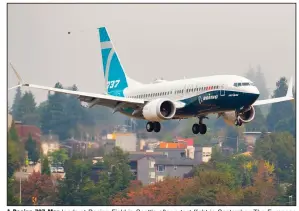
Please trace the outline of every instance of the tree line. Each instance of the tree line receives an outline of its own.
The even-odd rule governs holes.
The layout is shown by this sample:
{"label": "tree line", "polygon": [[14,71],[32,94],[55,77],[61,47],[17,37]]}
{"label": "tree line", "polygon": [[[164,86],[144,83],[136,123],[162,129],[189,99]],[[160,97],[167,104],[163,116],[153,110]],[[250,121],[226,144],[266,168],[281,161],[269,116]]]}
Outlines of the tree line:
{"label": "tree line", "polygon": [[[33,94],[29,90],[22,94],[22,90],[18,87],[11,110],[12,115],[14,120],[20,121],[24,124],[31,125],[35,125],[41,128],[43,134],[54,134],[58,135],[60,140],[64,140],[72,137],[80,139],[88,133],[92,139],[96,135],[100,135],[96,130],[97,126],[103,126],[119,124],[123,124],[125,119],[122,115],[118,114],[112,115],[111,110],[108,108],[100,106],[96,106],[88,109],[81,106],[80,102],[75,96],[58,93],[54,93],[48,92],[47,100],[37,105]],[[64,88],[61,83],[57,82],[54,87],[57,88]],[[65,88],[76,91],[79,89],[74,85],[70,87]]]}
{"label": "tree line", "polygon": [[[78,153],[69,158],[62,149],[50,155],[51,161],[46,157],[42,158],[42,172],[34,172],[26,181],[22,182],[22,205],[32,205],[32,197],[36,197],[38,205],[94,206],[101,205],[290,205],[289,196],[292,196],[294,204],[296,200],[295,165],[295,139],[288,131],[263,135],[259,140],[251,157],[236,153],[226,157],[216,146],[213,150],[212,159],[207,163],[196,166],[183,178],[167,178],[154,184],[144,185],[133,176],[130,170],[128,153],[123,152],[120,148],[115,147],[111,153],[104,155],[104,161],[92,165],[92,160]],[[11,167],[8,177],[8,204],[13,205],[19,204],[18,198],[19,182],[13,180],[12,174],[18,163],[12,162],[20,160],[10,147],[8,160]],[[49,168],[49,163],[64,162],[65,178],[61,180],[54,179]]]}

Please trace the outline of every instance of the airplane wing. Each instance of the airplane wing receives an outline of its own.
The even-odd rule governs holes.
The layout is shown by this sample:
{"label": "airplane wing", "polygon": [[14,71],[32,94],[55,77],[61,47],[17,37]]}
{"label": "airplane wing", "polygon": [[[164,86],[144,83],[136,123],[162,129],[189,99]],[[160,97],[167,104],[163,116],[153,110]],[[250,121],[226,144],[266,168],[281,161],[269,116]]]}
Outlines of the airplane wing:
{"label": "airplane wing", "polygon": [[293,94],[292,91],[293,86],[292,79],[293,78],[291,78],[289,83],[287,92],[286,96],[282,97],[275,98],[263,100],[257,100],[253,105],[253,106],[257,106],[269,104],[281,102],[294,100]]}
{"label": "airplane wing", "polygon": [[[140,111],[140,110],[148,101],[140,99],[121,97],[109,95],[92,93],[62,89],[32,84],[24,83],[21,77],[20,76],[11,64],[10,64],[18,79],[18,85],[10,88],[7,90],[10,90],[21,86],[34,88],[39,89],[56,92],[60,93],[73,95],[77,97],[81,102],[83,102],[87,103],[87,107],[91,108],[92,107],[96,105],[99,105],[109,107],[115,110],[112,112],[114,113],[118,111],[123,108],[131,108],[135,110],[136,111]],[[177,109],[183,108],[185,105],[185,103],[177,101],[178,102],[174,102]]]}
{"label": "airplane wing", "polygon": [[95,105],[99,105],[106,106],[112,108],[114,108],[119,105],[122,104],[121,108],[127,107],[136,108],[144,105],[146,101],[139,99],[127,98],[101,94],[89,93],[77,91],[67,90],[65,89],[55,88],[43,86],[31,84],[22,84],[22,86],[40,89],[56,92],[66,94],[75,95],[80,101],[88,103],[88,107],[92,107]]}

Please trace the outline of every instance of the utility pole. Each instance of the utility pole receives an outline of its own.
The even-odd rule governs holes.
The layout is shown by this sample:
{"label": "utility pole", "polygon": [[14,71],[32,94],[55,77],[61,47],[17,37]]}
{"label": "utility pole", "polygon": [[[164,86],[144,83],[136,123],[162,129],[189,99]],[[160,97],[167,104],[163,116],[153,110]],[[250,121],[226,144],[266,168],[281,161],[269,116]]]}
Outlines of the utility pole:
{"label": "utility pole", "polygon": [[22,202],[22,196],[21,189],[22,191],[21,186],[21,175],[20,177],[20,196],[19,201],[21,206]]}
{"label": "utility pole", "polygon": [[237,136],[237,154],[239,150],[238,151],[239,141],[239,136]]}
{"label": "utility pole", "polygon": [[289,205],[292,205],[292,195],[290,195],[289,198]]}

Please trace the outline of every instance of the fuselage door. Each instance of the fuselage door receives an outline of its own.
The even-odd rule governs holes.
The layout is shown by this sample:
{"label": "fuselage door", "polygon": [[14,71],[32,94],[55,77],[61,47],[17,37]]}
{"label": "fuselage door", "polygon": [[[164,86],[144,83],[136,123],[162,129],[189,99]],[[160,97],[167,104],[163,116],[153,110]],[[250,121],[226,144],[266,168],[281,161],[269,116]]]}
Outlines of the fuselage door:
{"label": "fuselage door", "polygon": [[220,88],[220,96],[225,96],[225,90],[224,85],[221,85]]}

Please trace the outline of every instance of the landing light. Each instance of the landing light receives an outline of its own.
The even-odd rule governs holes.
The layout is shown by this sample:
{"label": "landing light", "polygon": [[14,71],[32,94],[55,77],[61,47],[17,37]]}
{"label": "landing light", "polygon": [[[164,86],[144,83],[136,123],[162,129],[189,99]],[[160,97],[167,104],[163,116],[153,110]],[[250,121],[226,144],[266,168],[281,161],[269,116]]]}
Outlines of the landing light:
{"label": "landing light", "polygon": [[89,104],[85,102],[81,102],[81,106],[87,108],[89,107]]}

